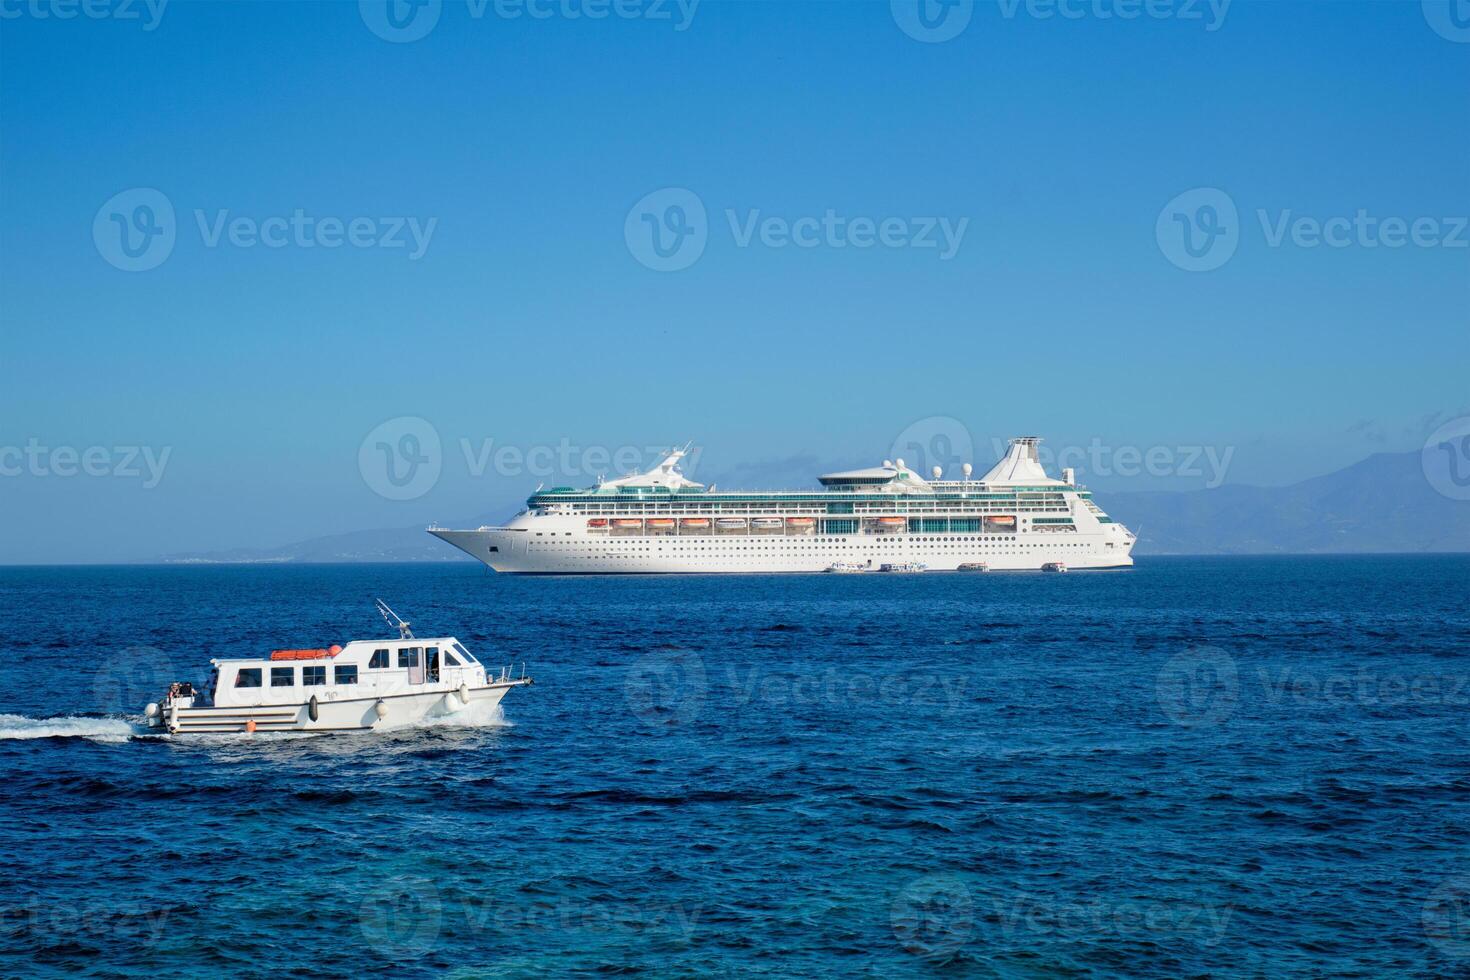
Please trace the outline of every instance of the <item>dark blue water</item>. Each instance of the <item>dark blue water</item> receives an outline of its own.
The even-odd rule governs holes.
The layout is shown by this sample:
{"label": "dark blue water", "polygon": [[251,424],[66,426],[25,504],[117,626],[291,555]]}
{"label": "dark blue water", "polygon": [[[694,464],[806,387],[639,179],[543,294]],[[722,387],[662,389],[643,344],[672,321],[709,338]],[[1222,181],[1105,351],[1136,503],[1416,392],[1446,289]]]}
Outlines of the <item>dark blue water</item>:
{"label": "dark blue water", "polygon": [[[468,566],[0,569],[0,904],[0,975],[513,976],[546,972],[1062,976],[1441,975],[1470,969],[1470,558],[1152,559],[1119,574],[508,579]],[[369,735],[131,738],[129,720],[168,678],[197,676],[210,658],[383,635],[372,597],[382,596],[427,632],[457,634],[488,663],[526,662],[537,686],[511,691],[498,724]]]}

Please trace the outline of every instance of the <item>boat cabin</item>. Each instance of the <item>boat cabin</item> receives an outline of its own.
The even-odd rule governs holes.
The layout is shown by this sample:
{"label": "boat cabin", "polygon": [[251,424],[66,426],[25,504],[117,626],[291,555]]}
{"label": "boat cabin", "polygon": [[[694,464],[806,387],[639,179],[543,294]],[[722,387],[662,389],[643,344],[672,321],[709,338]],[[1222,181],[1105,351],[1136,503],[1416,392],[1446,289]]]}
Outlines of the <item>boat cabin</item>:
{"label": "boat cabin", "polygon": [[271,704],[301,704],[316,696],[320,701],[353,700],[424,692],[428,689],[455,690],[463,684],[473,688],[486,684],[486,668],[454,637],[407,638],[391,640],[360,640],[320,649],[279,649],[262,659],[212,659],[211,703],[215,706],[231,706]]}

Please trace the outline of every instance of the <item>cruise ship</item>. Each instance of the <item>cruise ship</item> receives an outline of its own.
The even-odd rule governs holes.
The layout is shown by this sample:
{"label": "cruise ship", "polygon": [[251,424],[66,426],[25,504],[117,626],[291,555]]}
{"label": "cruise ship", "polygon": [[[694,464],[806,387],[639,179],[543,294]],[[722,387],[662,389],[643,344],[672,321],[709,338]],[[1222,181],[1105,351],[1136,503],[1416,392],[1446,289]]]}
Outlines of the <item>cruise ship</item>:
{"label": "cruise ship", "polygon": [[1105,514],[1068,468],[1056,480],[1047,475],[1037,456],[1038,437],[1013,438],[1004,458],[976,481],[966,463],[960,480],[943,480],[937,467],[927,480],[896,459],[871,468],[822,475],[820,491],[726,491],[696,483],[679,472],[684,450],[671,451],[649,471],[579,489],[566,487],[538,490],[507,525],[458,531],[434,526],[428,531],[500,572],[520,574],[717,573],[816,572],[921,565],[930,570],[1015,570],[1120,568],[1131,565],[1135,534]]}

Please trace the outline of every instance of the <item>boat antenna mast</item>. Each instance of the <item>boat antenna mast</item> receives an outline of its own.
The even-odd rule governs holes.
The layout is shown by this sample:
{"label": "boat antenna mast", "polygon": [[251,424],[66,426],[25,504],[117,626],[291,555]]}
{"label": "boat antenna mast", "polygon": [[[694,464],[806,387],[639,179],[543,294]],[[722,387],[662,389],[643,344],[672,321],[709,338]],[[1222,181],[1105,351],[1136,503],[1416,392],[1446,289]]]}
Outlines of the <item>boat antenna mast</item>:
{"label": "boat antenna mast", "polygon": [[414,638],[410,628],[411,624],[400,617],[381,599],[375,599],[377,609],[389,626],[397,629],[400,634],[400,639],[406,640]]}

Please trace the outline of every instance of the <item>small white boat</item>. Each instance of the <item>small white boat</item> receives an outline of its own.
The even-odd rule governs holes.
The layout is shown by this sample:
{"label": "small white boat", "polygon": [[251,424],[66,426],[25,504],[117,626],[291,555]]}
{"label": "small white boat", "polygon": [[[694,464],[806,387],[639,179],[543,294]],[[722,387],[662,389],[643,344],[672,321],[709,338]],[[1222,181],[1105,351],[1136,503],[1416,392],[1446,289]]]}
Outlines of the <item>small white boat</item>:
{"label": "small white boat", "polygon": [[962,563],[957,566],[957,571],[966,572],[988,572],[988,563],[983,562],[970,562]]}
{"label": "small white boat", "polygon": [[881,564],[879,571],[883,572],[900,573],[916,573],[926,571],[929,565],[921,562],[905,561],[906,562],[888,563]]}
{"label": "small white boat", "polygon": [[494,707],[511,688],[533,683],[530,677],[511,678],[508,667],[494,675],[454,637],[415,638],[406,622],[379,600],[379,611],[400,634],[397,640],[358,640],[322,649],[275,650],[267,658],[213,659],[209,690],[203,691],[184,681],[171,684],[162,702],[149,704],[144,712],[150,727],[161,727],[171,734],[288,731],[322,732],[397,727],[432,718],[455,715],[469,708]]}
{"label": "small white boat", "polygon": [[832,564],[825,568],[823,572],[841,574],[860,573],[868,571],[868,566],[861,563],[855,562],[840,561]]}
{"label": "small white boat", "polygon": [[1064,573],[1069,570],[1064,562],[1057,561],[1044,563],[1041,567],[1042,572],[1051,572]]}

